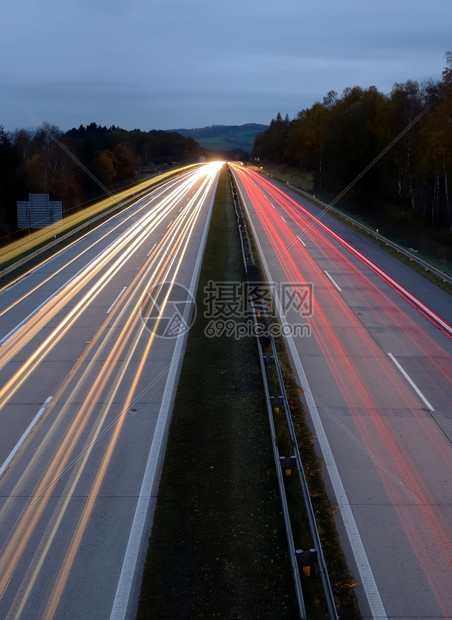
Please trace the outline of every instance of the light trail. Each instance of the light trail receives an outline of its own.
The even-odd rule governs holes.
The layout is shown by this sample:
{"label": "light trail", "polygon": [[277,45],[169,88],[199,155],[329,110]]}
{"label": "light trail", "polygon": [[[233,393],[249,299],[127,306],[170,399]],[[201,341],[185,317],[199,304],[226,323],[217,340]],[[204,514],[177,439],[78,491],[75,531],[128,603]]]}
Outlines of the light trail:
{"label": "light trail", "polygon": [[[93,285],[71,311],[67,313],[63,319],[36,351],[27,360],[11,379],[4,384],[0,391],[0,410],[39,364],[65,335],[79,317],[112,280],[128,259],[165,219],[183,194],[192,188],[188,180],[183,185],[183,189],[177,188],[161,206],[134,223],[130,229],[111,244],[76,275],[53,297],[12,334],[0,350],[0,369],[6,364],[38,334],[51,319],[74,299],[79,292],[93,281]],[[100,275],[102,269],[107,269],[104,274]],[[116,260],[111,260],[117,256]]]}
{"label": "light trail", "polygon": [[[26,551],[29,558],[27,569],[16,592],[7,617],[21,617],[37,584],[79,484],[91,485],[72,536],[69,540],[42,617],[52,618],[55,614],[107,474],[123,428],[128,409],[136,397],[138,388],[152,355],[155,333],[149,332],[141,318],[141,308],[148,290],[163,280],[175,283],[192,244],[193,232],[205,208],[205,202],[218,175],[218,166],[206,166],[183,185],[185,192],[179,191],[172,196],[169,207],[165,205],[160,218],[146,221],[147,228],[137,224],[108,248],[90,268],[72,281],[64,299],[71,299],[85,288],[89,288],[52,333],[45,341],[45,351],[38,345],[34,354],[35,364],[25,368],[31,373],[36,373],[49,348],[55,346],[62,330],[81,315],[93,300],[124,264],[125,260],[149,237],[149,225],[154,230],[190,190],[188,204],[171,223],[160,242],[154,245],[141,268],[121,296],[121,303],[113,303],[93,338],[54,397],[46,412],[51,424],[39,448],[31,457],[0,510],[0,524],[13,512],[17,499],[46,460],[44,472],[0,551],[0,600],[7,591]],[[26,371],[18,371],[12,378],[7,390],[2,392],[4,404],[23,383]],[[31,557],[30,550],[35,532],[46,515],[47,525]],[[68,472],[69,477],[55,507],[51,508],[54,489]],[[65,430],[58,446],[51,456],[47,455],[64,426]],[[119,413],[113,420],[109,420],[117,407],[118,397],[122,403]],[[28,321],[40,323],[41,318],[33,315]],[[170,289],[162,303],[164,308],[170,294]],[[23,347],[29,343],[21,332]]]}
{"label": "light trail", "polygon": [[[308,237],[325,258],[340,266],[343,276],[361,298],[364,306],[381,309],[382,325],[386,318],[387,313],[391,313],[391,319],[397,326],[394,337],[410,338],[416,348],[420,349],[422,357],[426,355],[427,349],[435,353],[429,356],[429,361],[434,365],[437,372],[449,383],[452,372],[452,365],[444,364],[443,360],[449,357],[432,339],[428,334],[422,334],[422,341],[412,336],[418,329],[412,318],[398,308],[385,292],[376,287],[375,283],[352,263],[341,250],[332,243],[330,236],[337,242],[340,238],[321,222],[318,227],[311,225],[316,219],[302,207],[278,188],[259,175],[251,173],[248,183],[252,183],[252,188],[260,188],[259,182],[262,181],[262,191],[270,192],[271,200],[277,200],[280,207],[284,209],[296,225],[304,232],[297,234],[287,227],[283,245],[275,252],[281,259],[281,247],[284,248],[283,254],[290,249],[297,257],[299,267],[304,269],[306,274],[319,268],[309,253],[299,254],[296,246],[301,233]],[[448,322],[431,311],[441,321],[437,326],[443,325],[447,327],[444,331],[449,335]],[[245,174],[242,168],[233,166],[234,172],[238,168],[240,173]],[[344,243],[340,244],[349,250],[352,246]],[[378,275],[382,275],[374,269],[373,264],[369,267]],[[421,309],[418,305],[413,304],[417,310]],[[404,298],[411,303],[412,299]],[[264,206],[267,199],[264,196]],[[387,283],[393,288],[392,283]],[[368,303],[371,296],[371,304]],[[324,232],[328,234],[325,238]]]}
{"label": "light trail", "polygon": [[[306,224],[307,220],[303,219],[304,225],[301,232],[308,235],[313,225],[323,230],[376,273],[418,310],[448,335],[452,338],[452,325],[446,320],[429,308],[409,291],[372,261],[333,231],[272,183],[255,172],[247,170],[245,171],[238,166],[233,166],[233,170],[236,172],[243,182],[249,185],[254,182],[254,188],[261,186],[271,197],[274,200],[284,208],[291,211],[293,217],[296,210],[298,217],[303,216],[309,220],[309,225]],[[277,254],[277,260],[290,249],[295,240],[293,240],[289,245],[280,247]],[[250,177],[244,181],[245,175]]]}
{"label": "light trail", "polygon": [[[442,502],[432,495],[421,459],[404,439],[394,409],[409,413],[411,422],[410,433],[422,439],[428,453],[423,457],[436,464],[436,478],[441,481],[443,468],[450,471],[451,457],[450,443],[424,408],[433,409],[433,405],[400,374],[396,374],[389,354],[384,352],[356,314],[347,304],[342,294],[306,248],[299,244],[299,228],[311,242],[316,252],[335,265],[349,288],[362,299],[363,307],[369,307],[379,322],[394,334],[393,341],[406,348],[406,342],[410,343],[410,357],[432,366],[438,378],[437,386],[444,385],[444,400],[451,391],[451,360],[447,352],[426,333],[419,334],[419,326],[374,281],[353,263],[336,244],[344,247],[441,328],[445,334],[450,335],[450,326],[370,261],[322,223],[314,224],[314,218],[301,206],[268,181],[239,167],[232,166],[252,205],[252,209],[277,258],[268,267],[279,262],[288,282],[314,282],[314,314],[307,319],[325,365],[337,386],[337,407],[344,407],[354,424],[356,441],[371,456],[384,489],[398,518],[401,529],[409,541],[411,550],[439,608],[446,616],[450,608],[449,589],[447,583],[452,557],[452,531],[447,519]],[[290,219],[290,224],[275,223],[271,203],[276,203]],[[296,363],[300,353],[293,344],[291,351]]]}
{"label": "light trail", "polygon": [[[73,537],[64,561],[61,567],[44,615],[45,618],[52,618],[55,612],[78,550],[105,476],[126,416],[122,414],[118,418],[113,434],[103,458],[101,466],[98,470],[95,481],[90,491],[82,516],[78,522],[76,532]],[[141,357],[131,385],[125,400],[124,411],[129,408],[133,400],[139,380],[148,358],[155,336],[155,331],[149,335],[145,349]],[[129,348],[128,359],[122,364],[122,371],[115,381],[115,387],[109,396],[105,410],[105,416],[112,405],[118,389],[122,382],[131,360],[146,328],[141,321],[141,328],[133,346]],[[173,280],[177,278],[192,231],[184,228],[179,234],[179,239],[185,238],[185,242],[182,246],[174,272],[171,273]],[[90,448],[94,445],[105,419],[101,419],[96,429],[96,437],[90,437]],[[82,467],[78,466],[80,474],[74,481],[66,496],[71,498],[80,477]],[[141,320],[140,312],[142,299],[132,313]],[[161,305],[164,310],[172,290],[168,289],[164,300]],[[90,451],[86,450],[83,457],[83,466],[86,464]],[[190,225],[194,224],[198,214],[194,212]],[[164,276],[162,272],[155,279],[156,284]],[[173,265],[165,266],[167,272]],[[60,520],[64,512],[60,511]],[[65,506],[66,509],[69,501],[67,500]],[[179,247],[177,240],[175,246]],[[203,201],[198,201],[201,206]]]}
{"label": "light trail", "polygon": [[[0,311],[0,318],[12,310],[17,306],[35,293],[62,272],[67,271],[70,266],[77,261],[84,255],[94,250],[96,246],[101,244],[109,237],[114,237],[120,229],[124,227],[130,220],[137,222],[141,225],[149,225],[149,219],[144,222],[138,220],[138,214],[149,209],[154,207],[153,203],[156,203],[155,208],[157,211],[163,207],[171,211],[171,203],[166,205],[164,200],[160,206],[161,197],[166,193],[174,186],[176,186],[175,191],[171,198],[173,200],[178,197],[182,191],[188,187],[180,188],[179,185],[181,178],[186,178],[188,184],[191,173],[186,173],[181,177],[169,182],[162,188],[155,189],[149,199],[141,199],[129,206],[126,211],[125,218],[121,212],[121,220],[117,223],[100,237],[92,242],[72,259],[63,264],[59,269],[55,270],[37,284],[29,289],[20,297]],[[7,285],[0,289],[0,296],[11,289],[19,282],[23,282],[26,277],[39,270],[73,245],[80,244],[80,241],[91,235],[96,231],[104,226],[103,223],[81,236],[70,244],[26,273]],[[138,204],[142,205],[133,213],[129,212]],[[6,335],[0,341],[0,346],[10,336]],[[118,216],[113,216],[111,221],[116,220]],[[61,288],[68,285],[70,281],[64,284]],[[153,230],[149,231],[152,237]],[[29,319],[28,316],[24,321]]]}

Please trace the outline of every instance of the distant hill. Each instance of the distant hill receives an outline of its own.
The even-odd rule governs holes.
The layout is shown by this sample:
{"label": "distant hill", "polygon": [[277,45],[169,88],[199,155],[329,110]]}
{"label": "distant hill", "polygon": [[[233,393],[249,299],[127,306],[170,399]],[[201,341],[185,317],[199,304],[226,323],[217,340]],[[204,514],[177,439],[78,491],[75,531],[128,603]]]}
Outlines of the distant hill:
{"label": "distant hill", "polygon": [[186,137],[191,137],[199,143],[202,148],[213,150],[224,150],[241,149],[248,152],[252,150],[255,136],[269,128],[265,125],[253,123],[250,123],[237,126],[231,125],[215,125],[202,128],[184,129],[176,129],[172,130]]}

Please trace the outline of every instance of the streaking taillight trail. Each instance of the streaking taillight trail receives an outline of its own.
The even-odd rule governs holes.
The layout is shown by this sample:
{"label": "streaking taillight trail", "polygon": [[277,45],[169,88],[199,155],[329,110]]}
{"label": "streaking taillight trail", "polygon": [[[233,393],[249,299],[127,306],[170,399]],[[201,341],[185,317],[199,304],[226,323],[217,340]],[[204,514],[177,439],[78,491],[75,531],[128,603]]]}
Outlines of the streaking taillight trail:
{"label": "streaking taillight trail", "polygon": [[[260,175],[252,171],[248,171],[244,174],[242,169],[238,166],[233,168],[239,175],[243,183],[249,182],[245,175],[255,176],[261,186],[265,187],[266,192],[276,200],[283,200],[285,205],[289,205],[311,220],[312,224],[319,227],[370,268],[411,304],[440,329],[450,337],[452,337],[452,324],[431,309],[409,291],[401,284],[348,242],[295,201],[290,198],[290,197]],[[289,251],[288,247],[281,252]]]}

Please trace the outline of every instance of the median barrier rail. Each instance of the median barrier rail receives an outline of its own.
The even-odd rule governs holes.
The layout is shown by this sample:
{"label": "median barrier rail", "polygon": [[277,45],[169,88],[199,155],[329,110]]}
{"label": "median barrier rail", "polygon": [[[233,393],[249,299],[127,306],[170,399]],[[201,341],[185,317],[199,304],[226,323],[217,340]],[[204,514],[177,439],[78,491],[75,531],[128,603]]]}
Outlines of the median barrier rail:
{"label": "median barrier rail", "polygon": [[[305,566],[313,564],[318,567],[329,619],[337,620],[338,616],[314,514],[292,418],[274,338],[268,329],[269,322],[266,304],[262,301],[249,300],[253,313],[255,330],[261,368],[276,471],[281,500],[290,560],[300,617],[304,620],[307,618],[301,580],[301,572]],[[283,471],[290,472],[293,468],[297,471],[312,541],[313,548],[306,550],[297,549],[295,545],[289,508],[284,481]],[[254,258],[250,239],[233,178],[230,174],[231,187],[240,235],[243,259],[248,281],[255,282],[261,280],[260,271]],[[281,455],[275,424],[275,413],[280,421],[284,418],[290,441],[289,456]],[[273,389],[270,389],[269,369],[273,369],[276,376],[276,388],[272,380]]]}

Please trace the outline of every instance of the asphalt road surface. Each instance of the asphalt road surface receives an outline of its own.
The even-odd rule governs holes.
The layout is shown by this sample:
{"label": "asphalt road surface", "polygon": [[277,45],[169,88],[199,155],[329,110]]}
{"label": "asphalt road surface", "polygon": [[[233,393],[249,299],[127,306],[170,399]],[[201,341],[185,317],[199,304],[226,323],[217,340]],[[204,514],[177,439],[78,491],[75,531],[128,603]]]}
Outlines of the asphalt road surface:
{"label": "asphalt road surface", "polygon": [[186,336],[195,311],[192,299],[197,283],[219,171],[218,165],[208,164],[169,181],[0,292],[0,618],[46,618],[95,619],[133,617],[137,599],[169,419]]}
{"label": "asphalt road surface", "polygon": [[317,207],[253,171],[234,165],[233,170],[246,206],[259,254],[277,302],[296,378],[303,389],[317,448],[325,463],[325,478],[332,503],[338,507],[336,522],[348,563],[357,583],[356,591],[363,617],[413,619],[452,618],[452,328],[452,301],[450,296]]}

